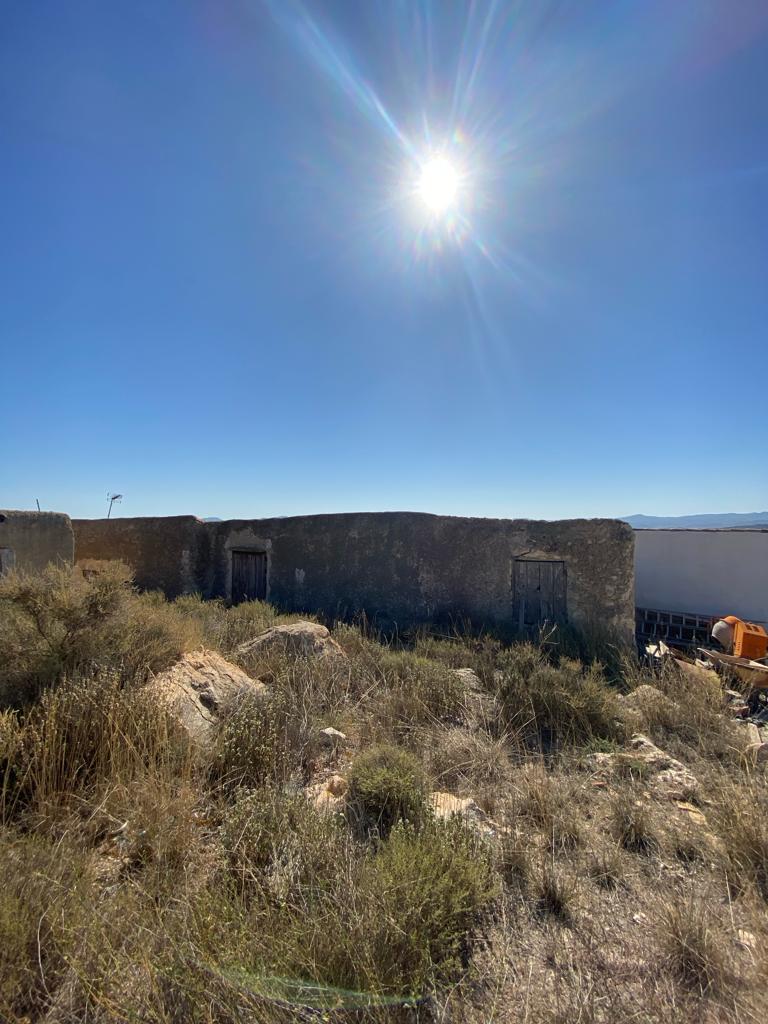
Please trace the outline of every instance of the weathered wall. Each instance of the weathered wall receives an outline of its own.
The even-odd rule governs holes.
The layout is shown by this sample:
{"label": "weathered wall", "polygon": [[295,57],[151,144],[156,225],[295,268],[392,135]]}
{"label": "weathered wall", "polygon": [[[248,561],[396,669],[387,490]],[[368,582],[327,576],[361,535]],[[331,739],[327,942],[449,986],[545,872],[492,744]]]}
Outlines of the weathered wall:
{"label": "weathered wall", "polygon": [[35,572],[43,569],[50,563],[74,562],[74,537],[72,524],[68,516],[62,513],[0,510],[0,571],[7,571],[12,568],[25,572]]}
{"label": "weathered wall", "polygon": [[636,602],[639,607],[711,615],[735,614],[750,621],[768,622],[768,530],[636,530],[635,550]]}
{"label": "weathered wall", "polygon": [[76,557],[78,564],[99,560],[117,559],[125,562],[133,569],[137,585],[146,590],[162,590],[170,598],[204,589],[200,585],[201,567],[198,563],[204,524],[192,516],[125,519],[73,520],[76,540]]}
{"label": "weathered wall", "polygon": [[139,586],[162,589],[170,596],[195,590],[207,597],[230,595],[232,550],[254,550],[267,552],[268,599],[288,610],[319,612],[330,617],[348,617],[363,611],[382,623],[404,625],[458,614],[478,624],[512,624],[512,566],[515,558],[562,560],[566,565],[568,619],[578,626],[596,624],[619,631],[627,640],[632,636],[634,612],[633,531],[625,524],[611,520],[544,522],[443,517],[417,513],[357,513],[209,523],[191,518],[75,521],[77,560],[118,557],[133,566]]}

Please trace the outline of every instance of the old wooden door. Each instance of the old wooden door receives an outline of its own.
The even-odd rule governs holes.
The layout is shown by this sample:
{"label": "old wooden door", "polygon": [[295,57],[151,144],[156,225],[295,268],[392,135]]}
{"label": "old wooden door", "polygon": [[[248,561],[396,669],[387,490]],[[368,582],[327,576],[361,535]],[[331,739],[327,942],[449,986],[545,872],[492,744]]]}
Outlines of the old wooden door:
{"label": "old wooden door", "polygon": [[266,600],[266,573],[267,563],[266,554],[262,552],[246,551],[232,551],[232,579],[231,598],[234,603],[250,600]]}
{"label": "old wooden door", "polygon": [[515,625],[521,631],[547,622],[560,623],[567,621],[566,606],[566,579],[565,564],[561,561],[552,561],[516,559],[513,566],[513,612]]}

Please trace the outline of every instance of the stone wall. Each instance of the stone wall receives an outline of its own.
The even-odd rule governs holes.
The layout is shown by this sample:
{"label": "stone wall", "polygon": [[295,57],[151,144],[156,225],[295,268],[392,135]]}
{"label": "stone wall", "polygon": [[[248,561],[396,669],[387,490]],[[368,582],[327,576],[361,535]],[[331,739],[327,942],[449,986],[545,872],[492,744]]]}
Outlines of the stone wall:
{"label": "stone wall", "polygon": [[169,596],[198,591],[205,597],[230,597],[232,550],[264,551],[267,557],[267,599],[287,610],[314,612],[330,617],[348,618],[362,612],[386,626],[402,626],[460,616],[478,624],[513,626],[513,572],[516,558],[565,563],[568,621],[583,627],[595,625],[615,631],[629,642],[633,633],[634,605],[633,532],[628,525],[612,520],[579,520],[552,522],[447,517],[416,513],[354,513],[205,523],[192,517],[74,521],[77,561],[119,558],[131,565],[141,588],[162,590]]}
{"label": "stone wall", "polygon": [[50,563],[61,564],[74,562],[74,535],[71,520],[63,513],[0,510],[0,572],[6,572],[14,568],[22,572],[34,572],[42,570]]}

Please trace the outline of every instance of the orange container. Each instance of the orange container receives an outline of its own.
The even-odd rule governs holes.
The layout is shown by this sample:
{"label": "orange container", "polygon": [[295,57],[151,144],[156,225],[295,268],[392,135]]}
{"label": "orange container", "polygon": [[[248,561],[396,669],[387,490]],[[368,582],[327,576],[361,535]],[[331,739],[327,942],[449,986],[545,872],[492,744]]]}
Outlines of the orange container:
{"label": "orange container", "polygon": [[734,625],[733,652],[735,656],[745,658],[757,660],[763,658],[768,650],[768,632],[761,626],[739,620]]}

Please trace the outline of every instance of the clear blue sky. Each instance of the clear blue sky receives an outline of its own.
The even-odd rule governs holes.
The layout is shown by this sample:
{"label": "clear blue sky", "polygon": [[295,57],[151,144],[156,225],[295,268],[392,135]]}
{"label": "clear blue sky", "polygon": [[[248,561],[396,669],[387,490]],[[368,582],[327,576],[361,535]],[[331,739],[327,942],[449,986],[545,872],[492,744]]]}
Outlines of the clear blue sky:
{"label": "clear blue sky", "polygon": [[[245,516],[348,510],[410,509],[461,514],[544,517],[757,510],[768,506],[768,6],[764,0],[587,0],[483,2],[368,0],[5,0],[0,5],[0,338],[2,353],[0,505],[103,515],[107,489],[125,494],[119,515],[181,514]],[[408,190],[429,153],[442,153],[462,174],[457,206],[445,217],[431,217]]]}

